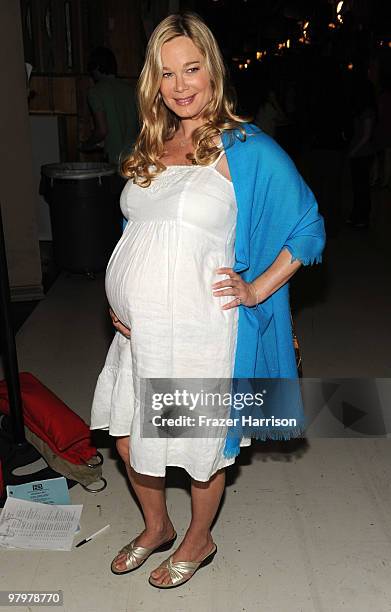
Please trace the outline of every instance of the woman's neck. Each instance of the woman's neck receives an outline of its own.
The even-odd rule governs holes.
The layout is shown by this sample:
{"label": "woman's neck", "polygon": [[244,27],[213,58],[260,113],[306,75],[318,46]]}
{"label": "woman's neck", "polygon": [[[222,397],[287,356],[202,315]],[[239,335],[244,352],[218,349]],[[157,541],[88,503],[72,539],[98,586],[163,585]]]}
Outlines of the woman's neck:
{"label": "woman's neck", "polygon": [[176,133],[178,137],[184,140],[190,140],[195,129],[196,129],[204,124],[204,119],[185,119],[181,120],[177,129]]}

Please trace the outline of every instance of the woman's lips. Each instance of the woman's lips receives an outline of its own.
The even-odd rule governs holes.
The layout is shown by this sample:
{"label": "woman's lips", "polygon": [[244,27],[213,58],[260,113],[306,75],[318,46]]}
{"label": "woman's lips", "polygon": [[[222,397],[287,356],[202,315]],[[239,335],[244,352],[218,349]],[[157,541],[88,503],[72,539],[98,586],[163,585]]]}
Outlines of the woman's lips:
{"label": "woman's lips", "polygon": [[192,103],[195,97],[195,94],[191,96],[186,98],[177,99],[175,100],[178,105],[183,106],[187,105]]}

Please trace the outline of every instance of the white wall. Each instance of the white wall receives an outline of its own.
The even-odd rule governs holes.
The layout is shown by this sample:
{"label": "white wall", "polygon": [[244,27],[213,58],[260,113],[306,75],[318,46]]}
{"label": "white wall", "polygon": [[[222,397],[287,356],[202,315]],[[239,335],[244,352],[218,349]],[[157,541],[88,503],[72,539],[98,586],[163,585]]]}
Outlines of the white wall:
{"label": "white wall", "polygon": [[12,300],[27,300],[43,298],[41,267],[39,248],[36,203],[36,195],[37,186],[33,176],[32,163],[31,137],[26,92],[26,77],[24,59],[20,10],[20,3],[16,0],[0,0],[0,73],[2,77],[2,90],[0,98],[0,197],[5,235],[5,239]]}

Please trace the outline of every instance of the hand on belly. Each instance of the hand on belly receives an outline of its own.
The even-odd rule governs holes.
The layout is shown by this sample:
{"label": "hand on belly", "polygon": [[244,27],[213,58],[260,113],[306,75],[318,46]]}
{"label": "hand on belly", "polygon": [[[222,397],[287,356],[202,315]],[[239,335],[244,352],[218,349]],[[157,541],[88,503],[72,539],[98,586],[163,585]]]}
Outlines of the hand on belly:
{"label": "hand on belly", "polygon": [[124,325],[118,318],[110,306],[109,311],[114,327],[124,335],[125,337],[130,338],[131,333],[129,328]]}

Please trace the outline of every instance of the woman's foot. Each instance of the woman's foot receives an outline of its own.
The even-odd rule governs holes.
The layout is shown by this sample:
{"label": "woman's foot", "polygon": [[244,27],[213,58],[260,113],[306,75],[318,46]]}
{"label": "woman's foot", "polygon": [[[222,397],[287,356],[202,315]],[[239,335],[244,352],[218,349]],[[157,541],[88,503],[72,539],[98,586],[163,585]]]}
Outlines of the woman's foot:
{"label": "woman's foot", "polygon": [[[180,561],[193,562],[199,562],[208,552],[212,550],[214,543],[210,532],[208,532],[205,537],[186,535],[184,539],[172,556],[173,563]],[[171,584],[171,579],[167,568],[158,568],[150,573],[150,577],[160,584]]]}
{"label": "woman's foot", "polygon": [[[147,548],[156,548],[172,539],[176,533],[171,522],[160,528],[155,529],[151,528],[145,528],[143,532],[136,538],[135,545]],[[127,556],[126,553],[120,553],[114,558],[113,562],[114,568],[119,571],[123,571],[127,569],[125,561]]]}

